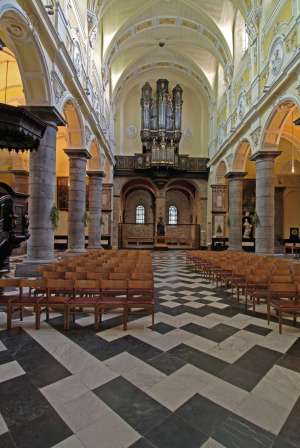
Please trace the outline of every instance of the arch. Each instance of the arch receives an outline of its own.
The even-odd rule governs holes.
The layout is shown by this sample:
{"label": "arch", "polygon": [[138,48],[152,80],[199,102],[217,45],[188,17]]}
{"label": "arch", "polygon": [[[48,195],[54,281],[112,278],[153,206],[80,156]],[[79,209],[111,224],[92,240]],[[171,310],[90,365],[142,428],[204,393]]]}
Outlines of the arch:
{"label": "arch", "polygon": [[[190,33],[195,37],[199,35],[201,43],[205,42],[212,52],[225,68],[227,64],[232,64],[232,55],[227,42],[219,28],[211,18],[202,11],[201,14],[202,19],[205,15],[205,21],[194,18],[184,17],[172,16],[157,16],[153,17],[149,16],[145,17],[142,21],[135,22],[135,18],[127,22],[113,37],[106,51],[105,58],[105,64],[110,65],[113,60],[124,47],[124,45],[128,46],[132,40],[138,35],[146,32],[151,29],[169,29],[173,27],[178,31],[178,28]],[[140,15],[137,12],[137,17]]]}
{"label": "arch", "polygon": [[263,150],[267,150],[270,148],[277,149],[280,141],[282,130],[289,115],[291,113],[297,109],[300,111],[300,101],[296,96],[291,95],[279,99],[279,100],[271,112],[265,124],[262,134],[261,143],[261,147]]}
{"label": "arch", "polygon": [[101,156],[101,152],[98,144],[96,138],[93,138],[89,146],[88,150],[91,155],[92,156],[90,160],[88,160],[87,166],[87,170],[98,170],[103,169],[102,165]]}
{"label": "arch", "polygon": [[124,197],[125,197],[134,189],[142,189],[150,191],[154,196],[156,196],[157,190],[156,186],[153,183],[153,182],[148,179],[144,178],[136,178],[138,179],[131,180],[124,185],[121,192]]}
{"label": "arch", "polygon": [[252,151],[250,143],[248,140],[242,140],[244,141],[240,142],[235,152],[233,164],[233,171],[244,172],[246,169],[246,165],[248,160],[252,153]]}
{"label": "arch", "polygon": [[37,34],[29,19],[20,8],[17,4],[13,5],[9,1],[5,1],[0,6],[0,35],[5,44],[14,52],[19,68],[24,88],[24,93],[27,105],[48,105],[52,104],[52,95],[50,79],[45,56]]}
{"label": "arch", "polygon": [[200,88],[201,92],[204,92],[208,99],[212,99],[213,95],[211,86],[206,76],[202,70],[194,64],[190,62],[187,62],[187,58],[182,57],[180,62],[177,54],[177,63],[170,59],[160,59],[150,64],[148,60],[143,57],[137,60],[122,73],[113,89],[113,100],[115,101],[120,95],[122,91],[127,85],[128,81],[132,80],[136,80],[137,76],[157,69],[161,70],[171,68],[173,72],[184,74],[196,88]]}
{"label": "arch", "polygon": [[84,147],[84,132],[83,119],[79,107],[73,99],[68,99],[64,102],[63,109],[63,114],[66,119],[67,123],[66,130],[66,137],[67,143],[69,147]]}

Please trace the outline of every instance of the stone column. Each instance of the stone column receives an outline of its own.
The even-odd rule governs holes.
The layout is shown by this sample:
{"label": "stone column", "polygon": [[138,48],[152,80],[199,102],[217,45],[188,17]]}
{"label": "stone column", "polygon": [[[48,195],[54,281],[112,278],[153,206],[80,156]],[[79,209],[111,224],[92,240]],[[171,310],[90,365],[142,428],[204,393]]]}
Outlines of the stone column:
{"label": "stone column", "polygon": [[155,233],[156,231],[157,225],[160,219],[161,218],[162,218],[165,225],[167,224],[166,219],[166,191],[164,187],[163,187],[158,190],[158,192],[155,204],[156,208],[155,217]]}
{"label": "stone column", "polygon": [[275,202],[274,198],[275,194],[274,185],[274,159],[281,153],[278,151],[269,151],[260,151],[254,154],[250,159],[256,162],[256,212],[259,221],[256,226],[255,233],[255,241],[256,253],[261,254],[274,254],[274,228],[275,206]]}
{"label": "stone column", "polygon": [[229,172],[226,176],[228,179],[229,203],[229,250],[240,251],[242,250],[242,217],[243,209],[242,211],[243,193],[243,177],[247,174],[243,172]]}
{"label": "stone column", "polygon": [[118,249],[120,245],[119,242],[121,239],[122,235],[119,235],[120,216],[121,206],[121,199],[119,194],[114,194],[113,199],[113,213],[112,234],[112,248],[114,249]]}
{"label": "stone column", "polygon": [[87,150],[82,148],[68,148],[64,150],[69,158],[69,179],[70,183],[69,192],[69,202],[68,225],[68,252],[74,253],[83,252],[85,251],[85,224],[86,202],[86,166],[87,160],[91,158],[91,156]]}
{"label": "stone column", "polygon": [[19,193],[21,193],[28,194],[29,184],[28,179],[29,181],[29,172],[25,170],[20,169],[14,169],[10,171],[14,175],[15,181],[14,190]]}
{"label": "stone column", "polygon": [[32,151],[30,155],[29,170],[29,229],[30,237],[27,244],[27,259],[21,264],[17,266],[16,276],[25,276],[36,275],[36,268],[40,265],[54,261],[54,232],[50,217],[52,208],[54,204],[54,198],[56,179],[56,141],[57,125],[64,125],[65,121],[54,107],[32,106],[27,108],[48,124],[37,151]]}
{"label": "stone column", "polygon": [[101,225],[102,203],[102,182],[104,175],[104,171],[88,171],[87,174],[89,178],[89,224],[88,233],[89,231],[88,245],[89,249],[97,249],[101,248]]}
{"label": "stone column", "polygon": [[276,253],[284,252],[284,246],[283,242],[284,234],[284,195],[285,187],[275,187],[275,194],[274,198],[275,202],[274,223],[274,233],[275,249]]}

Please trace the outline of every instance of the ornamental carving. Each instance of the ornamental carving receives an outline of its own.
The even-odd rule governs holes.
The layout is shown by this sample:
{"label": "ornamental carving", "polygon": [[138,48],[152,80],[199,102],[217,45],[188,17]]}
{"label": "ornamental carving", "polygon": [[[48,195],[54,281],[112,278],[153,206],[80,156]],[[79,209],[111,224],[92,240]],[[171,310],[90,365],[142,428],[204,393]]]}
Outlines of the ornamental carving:
{"label": "ornamental carving", "polygon": [[51,74],[52,85],[55,99],[56,104],[58,104],[64,93],[65,93],[66,89],[63,83],[60,79],[57,73],[53,71]]}
{"label": "ornamental carving", "polygon": [[242,92],[239,97],[238,102],[237,111],[239,119],[242,119],[245,114],[246,108],[246,99],[245,94],[246,93]]}
{"label": "ornamental carving", "polygon": [[287,52],[289,53],[296,49],[298,44],[298,38],[297,29],[294,29],[287,37],[285,41],[285,47]]}
{"label": "ornamental carving", "polygon": [[136,126],[132,124],[128,126],[127,130],[127,134],[128,138],[133,139],[135,139],[136,138],[138,134],[138,130]]}
{"label": "ornamental carving", "polygon": [[251,139],[253,143],[254,146],[257,147],[259,143],[261,132],[261,127],[259,127],[255,129],[251,134]]}
{"label": "ornamental carving", "polygon": [[74,53],[73,60],[75,67],[77,75],[80,79],[82,72],[82,58],[81,53],[80,46],[78,41],[74,40]]}
{"label": "ornamental carving", "polygon": [[270,56],[270,69],[271,73],[274,77],[278,75],[282,67],[284,59],[284,48],[282,38],[277,38],[279,39],[276,39],[272,46]]}
{"label": "ornamental carving", "polygon": [[88,126],[86,126],[85,129],[85,142],[87,147],[88,145],[88,144],[90,141],[92,134],[92,132]]}

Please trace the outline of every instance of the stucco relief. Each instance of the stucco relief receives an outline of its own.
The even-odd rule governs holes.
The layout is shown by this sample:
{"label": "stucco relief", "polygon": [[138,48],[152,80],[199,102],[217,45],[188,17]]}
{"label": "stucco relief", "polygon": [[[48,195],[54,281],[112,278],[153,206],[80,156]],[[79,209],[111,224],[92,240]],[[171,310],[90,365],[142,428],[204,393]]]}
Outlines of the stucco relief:
{"label": "stucco relief", "polygon": [[281,37],[275,40],[271,48],[269,62],[270,60],[270,72],[274,78],[277,76],[281,70],[283,64],[284,58],[284,50],[283,41]]}

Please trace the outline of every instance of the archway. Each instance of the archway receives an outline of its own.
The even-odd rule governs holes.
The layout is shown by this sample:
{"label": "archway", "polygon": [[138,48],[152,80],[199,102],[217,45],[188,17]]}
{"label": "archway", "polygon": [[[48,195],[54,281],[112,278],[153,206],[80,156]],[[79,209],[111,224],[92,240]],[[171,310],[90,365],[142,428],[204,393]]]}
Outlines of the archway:
{"label": "archway", "polygon": [[121,198],[122,215],[121,234],[122,246],[127,248],[132,247],[153,247],[154,243],[155,217],[155,208],[156,190],[153,184],[146,179],[137,179],[126,183],[122,189]]}
{"label": "archway", "polygon": [[29,20],[19,8],[17,4],[13,9],[10,3],[3,3],[0,7],[0,38],[3,44],[12,51],[15,56],[20,71],[24,92],[25,101],[27,105],[51,105],[51,100],[50,79],[44,55],[37,37],[33,30]]}

